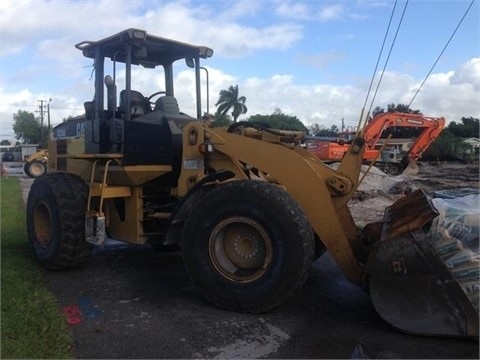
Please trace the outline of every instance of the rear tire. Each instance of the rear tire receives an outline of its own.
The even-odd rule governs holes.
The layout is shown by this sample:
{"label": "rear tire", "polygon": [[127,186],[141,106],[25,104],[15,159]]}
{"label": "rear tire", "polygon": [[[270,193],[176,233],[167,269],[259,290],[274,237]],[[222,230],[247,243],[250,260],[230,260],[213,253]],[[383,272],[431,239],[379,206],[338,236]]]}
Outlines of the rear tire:
{"label": "rear tire", "polygon": [[37,160],[31,162],[25,163],[24,167],[24,171],[26,175],[32,178],[36,178],[41,176],[45,174],[47,172],[47,168],[45,163]]}
{"label": "rear tire", "polygon": [[270,310],[283,302],[302,286],[306,279],[314,254],[313,234],[310,225],[303,212],[293,198],[278,186],[260,181],[244,180],[222,185],[209,192],[193,209],[186,220],[182,248],[186,267],[194,283],[207,299],[219,306],[230,310],[256,313]]}
{"label": "rear tire", "polygon": [[52,173],[36,178],[31,187],[27,203],[27,228],[29,242],[34,253],[40,263],[50,270],[59,270],[78,267],[90,256],[92,246],[85,239],[85,216],[87,200],[87,188],[83,180],[78,176],[62,173]]}

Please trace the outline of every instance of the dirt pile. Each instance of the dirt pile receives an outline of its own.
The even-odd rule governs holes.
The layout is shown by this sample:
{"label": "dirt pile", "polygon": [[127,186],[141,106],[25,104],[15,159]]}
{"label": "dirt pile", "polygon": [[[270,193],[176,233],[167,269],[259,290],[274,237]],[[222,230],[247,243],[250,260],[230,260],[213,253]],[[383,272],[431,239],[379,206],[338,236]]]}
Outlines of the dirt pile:
{"label": "dirt pile", "polygon": [[[349,203],[349,207],[356,223],[361,226],[367,223],[381,220],[383,217],[384,209],[405,194],[418,189],[422,189],[428,194],[432,194],[437,191],[450,189],[471,188],[479,189],[479,164],[469,165],[458,163],[446,163],[434,164],[423,162],[419,164],[419,171],[418,175],[407,175],[391,176],[383,172],[376,168],[372,168],[360,185],[353,199]],[[362,167],[364,173],[368,167]]]}

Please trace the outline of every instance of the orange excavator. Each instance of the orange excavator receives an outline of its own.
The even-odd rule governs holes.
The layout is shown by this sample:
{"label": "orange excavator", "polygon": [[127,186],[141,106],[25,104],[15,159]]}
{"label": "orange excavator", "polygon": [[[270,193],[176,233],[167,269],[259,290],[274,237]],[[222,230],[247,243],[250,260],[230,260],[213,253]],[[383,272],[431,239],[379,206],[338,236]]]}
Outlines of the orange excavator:
{"label": "orange excavator", "polygon": [[[416,162],[422,154],[439,135],[442,131],[445,125],[445,118],[441,117],[427,117],[420,114],[402,113],[393,112],[395,113],[383,113],[376,116],[371,120],[365,128],[364,133],[366,143],[366,147],[363,159],[365,163],[370,163],[374,160],[376,166],[393,175],[404,173],[414,174],[418,173],[418,167]],[[340,138],[334,141],[323,139],[313,138],[309,138],[305,141],[307,150],[314,154],[324,162],[329,163],[340,161],[349,148],[349,139]],[[384,130],[391,127],[399,127],[418,128],[421,132],[413,141],[412,145],[408,151],[404,151],[390,146],[382,150],[379,141]]]}

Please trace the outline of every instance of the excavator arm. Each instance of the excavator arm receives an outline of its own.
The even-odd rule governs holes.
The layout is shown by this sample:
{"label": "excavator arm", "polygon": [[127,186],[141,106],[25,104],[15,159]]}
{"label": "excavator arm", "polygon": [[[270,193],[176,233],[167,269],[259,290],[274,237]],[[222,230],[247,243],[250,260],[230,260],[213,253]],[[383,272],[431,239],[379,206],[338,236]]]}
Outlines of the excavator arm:
{"label": "excavator arm", "polygon": [[364,129],[364,136],[367,143],[367,148],[372,149],[379,140],[384,130],[389,127],[410,127],[422,128],[422,132],[416,139],[409,152],[408,157],[414,160],[418,159],[428,146],[439,136],[445,125],[445,119],[442,117],[427,117],[420,114],[396,113],[383,113],[373,118]]}
{"label": "excavator arm", "polygon": [[392,127],[421,128],[421,131],[408,151],[401,159],[388,163],[388,167],[397,171],[414,175],[418,174],[418,167],[416,162],[422,154],[439,135],[445,126],[445,119],[442,117],[427,117],[420,114],[398,113],[385,113],[375,116],[365,127],[363,133],[367,143],[367,150],[374,151],[376,145],[385,129]]}
{"label": "excavator arm", "polygon": [[445,120],[442,116],[441,118],[423,118],[427,121],[423,124],[428,124],[421,133],[416,139],[414,143],[410,149],[408,155],[409,160],[418,160],[422,154],[439,135],[442,131],[445,125]]}

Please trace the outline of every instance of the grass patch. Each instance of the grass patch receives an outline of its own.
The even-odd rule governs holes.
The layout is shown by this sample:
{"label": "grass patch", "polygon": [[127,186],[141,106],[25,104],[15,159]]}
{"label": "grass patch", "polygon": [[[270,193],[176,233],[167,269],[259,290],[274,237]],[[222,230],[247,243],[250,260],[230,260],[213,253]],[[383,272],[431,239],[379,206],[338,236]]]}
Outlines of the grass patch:
{"label": "grass patch", "polygon": [[73,358],[73,340],[71,332],[54,296],[46,289],[46,271],[40,267],[34,258],[28,245],[25,221],[25,211],[18,179],[13,177],[4,177],[0,179],[1,227],[1,358]]}

